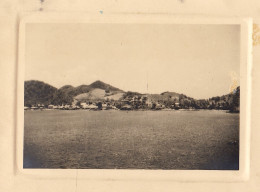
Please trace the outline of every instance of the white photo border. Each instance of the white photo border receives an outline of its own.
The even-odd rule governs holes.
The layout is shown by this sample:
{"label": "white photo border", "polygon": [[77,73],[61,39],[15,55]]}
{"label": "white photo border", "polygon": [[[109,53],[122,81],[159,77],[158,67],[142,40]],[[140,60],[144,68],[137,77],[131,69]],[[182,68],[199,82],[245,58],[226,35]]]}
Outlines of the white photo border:
{"label": "white photo border", "polygon": [[[18,65],[17,90],[17,108],[16,131],[16,175],[20,175],[37,178],[64,179],[75,179],[76,174],[78,179],[97,180],[103,181],[106,180],[129,180],[138,181],[142,180],[157,181],[176,181],[205,182],[209,181],[220,182],[234,182],[245,181],[249,179],[250,163],[250,145],[251,91],[252,54],[252,19],[248,18],[201,17],[183,16],[177,16],[165,14],[86,14],[71,13],[67,14],[47,13],[29,13],[22,16],[19,25]],[[240,25],[241,29],[240,44],[240,132],[239,141],[240,145],[239,154],[239,171],[219,170],[139,170],[117,169],[33,169],[23,168],[23,146],[24,124],[24,88],[25,54],[25,45],[26,25],[31,23],[85,23],[120,23],[124,24],[128,23],[173,24],[210,24],[219,25],[223,24],[230,25]]]}

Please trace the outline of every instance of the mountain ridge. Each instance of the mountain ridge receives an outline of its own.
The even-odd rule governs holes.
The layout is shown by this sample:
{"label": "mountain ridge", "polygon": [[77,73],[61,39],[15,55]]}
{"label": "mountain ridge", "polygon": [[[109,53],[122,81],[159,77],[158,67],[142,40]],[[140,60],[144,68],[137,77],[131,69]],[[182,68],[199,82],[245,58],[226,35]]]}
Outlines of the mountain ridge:
{"label": "mountain ridge", "polygon": [[240,97],[235,93],[239,92],[240,95],[240,89],[238,86],[235,90],[234,93],[230,93],[225,95],[220,96],[212,97],[208,99],[195,99],[182,94],[171,91],[166,91],[159,94],[151,94],[127,91],[127,92],[124,91],[111,85],[98,80],[88,85],[82,85],[75,87],[71,85],[65,85],[58,89],[55,87],[41,81],[33,80],[29,80],[24,83],[24,102],[26,106],[35,105],[40,103],[44,105],[53,104],[58,105],[67,104],[71,104],[76,101],[80,102],[85,101],[98,101],[115,100],[115,101],[139,99],[144,96],[152,103],[159,103],[168,107],[170,107],[175,103],[179,103],[182,108],[216,108],[220,109],[221,108],[225,109],[231,107],[232,103],[236,102],[236,109],[239,104],[236,98]]}

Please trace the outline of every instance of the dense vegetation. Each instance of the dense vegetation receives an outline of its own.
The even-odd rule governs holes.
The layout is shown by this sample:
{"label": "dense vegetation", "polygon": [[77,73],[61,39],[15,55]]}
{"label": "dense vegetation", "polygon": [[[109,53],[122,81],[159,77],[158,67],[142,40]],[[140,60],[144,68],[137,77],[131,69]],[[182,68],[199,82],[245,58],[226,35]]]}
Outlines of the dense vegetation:
{"label": "dense vegetation", "polygon": [[50,85],[40,81],[36,81],[32,80],[33,81],[25,81],[24,88],[24,102],[25,106],[30,106],[35,105],[41,103],[39,104],[47,105],[51,104],[55,100],[55,96],[57,92],[57,88],[54,87]]}
{"label": "dense vegetation", "polygon": [[112,91],[122,91],[119,89],[104,83],[100,81],[96,81],[93,83],[89,85],[81,85],[77,87],[74,87],[70,85],[65,85],[59,89],[40,81],[32,80],[30,81],[25,81],[24,88],[24,96],[25,106],[31,106],[39,104],[48,105],[52,104],[55,105],[61,105],[70,104],[73,102],[73,98],[78,95],[84,93],[86,93],[92,90],[97,88],[106,90],[107,92]]}

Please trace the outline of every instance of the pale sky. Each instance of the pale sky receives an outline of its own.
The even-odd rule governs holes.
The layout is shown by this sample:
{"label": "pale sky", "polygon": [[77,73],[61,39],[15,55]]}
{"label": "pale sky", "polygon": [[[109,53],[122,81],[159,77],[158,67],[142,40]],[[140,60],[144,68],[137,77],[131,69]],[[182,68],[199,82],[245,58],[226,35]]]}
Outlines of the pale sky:
{"label": "pale sky", "polygon": [[136,91],[142,93],[161,93],[165,91],[171,91],[185,94],[196,99],[207,98],[214,96],[219,96],[229,93],[231,85],[237,78],[239,86],[240,50],[240,25],[194,25],[158,24],[26,24],[26,49],[25,80],[40,80],[59,88],[65,85],[78,86],[82,84],[90,84],[95,81],[99,80],[126,91]]}

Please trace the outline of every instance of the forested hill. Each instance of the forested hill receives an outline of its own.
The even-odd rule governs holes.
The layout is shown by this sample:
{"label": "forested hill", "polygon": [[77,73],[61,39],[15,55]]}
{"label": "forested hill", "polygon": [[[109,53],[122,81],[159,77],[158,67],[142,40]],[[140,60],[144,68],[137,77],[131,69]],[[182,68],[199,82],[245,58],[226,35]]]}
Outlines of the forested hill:
{"label": "forested hill", "polygon": [[52,86],[41,81],[33,80],[29,80],[31,81],[25,81],[24,86],[24,98],[25,106],[30,106],[40,104],[47,105],[51,104],[58,105],[67,104],[71,104],[76,96],[81,95],[79,94],[89,93],[94,90],[98,89],[99,90],[104,90],[104,92],[113,94],[118,93],[123,93],[124,91],[98,80],[89,85],[81,85],[77,87],[74,87],[70,85],[66,85],[58,89]]}
{"label": "forested hill", "polygon": [[164,92],[160,94],[143,94],[135,92],[126,92],[101,81],[96,81],[89,85],[83,85],[76,87],[70,85],[66,85],[58,89],[50,85],[40,81],[30,80],[32,81],[25,81],[24,88],[24,98],[25,106],[29,106],[28,107],[40,104],[46,106],[51,104],[56,105],[63,105],[68,104],[70,105],[74,102],[107,102],[112,101],[114,105],[120,103],[128,102],[128,104],[132,106],[133,109],[149,109],[155,108],[159,105],[166,108],[185,109],[218,109],[229,110],[232,112],[239,112],[240,92],[240,87],[238,87],[231,93],[222,96],[218,96],[207,99],[196,100],[183,94],[172,92]]}
{"label": "forested hill", "polygon": [[39,104],[47,105],[53,102],[55,95],[56,94],[58,89],[50,85],[40,81],[30,80],[32,81],[25,81],[24,86],[24,102],[25,106],[28,106],[37,104],[41,103]]}

